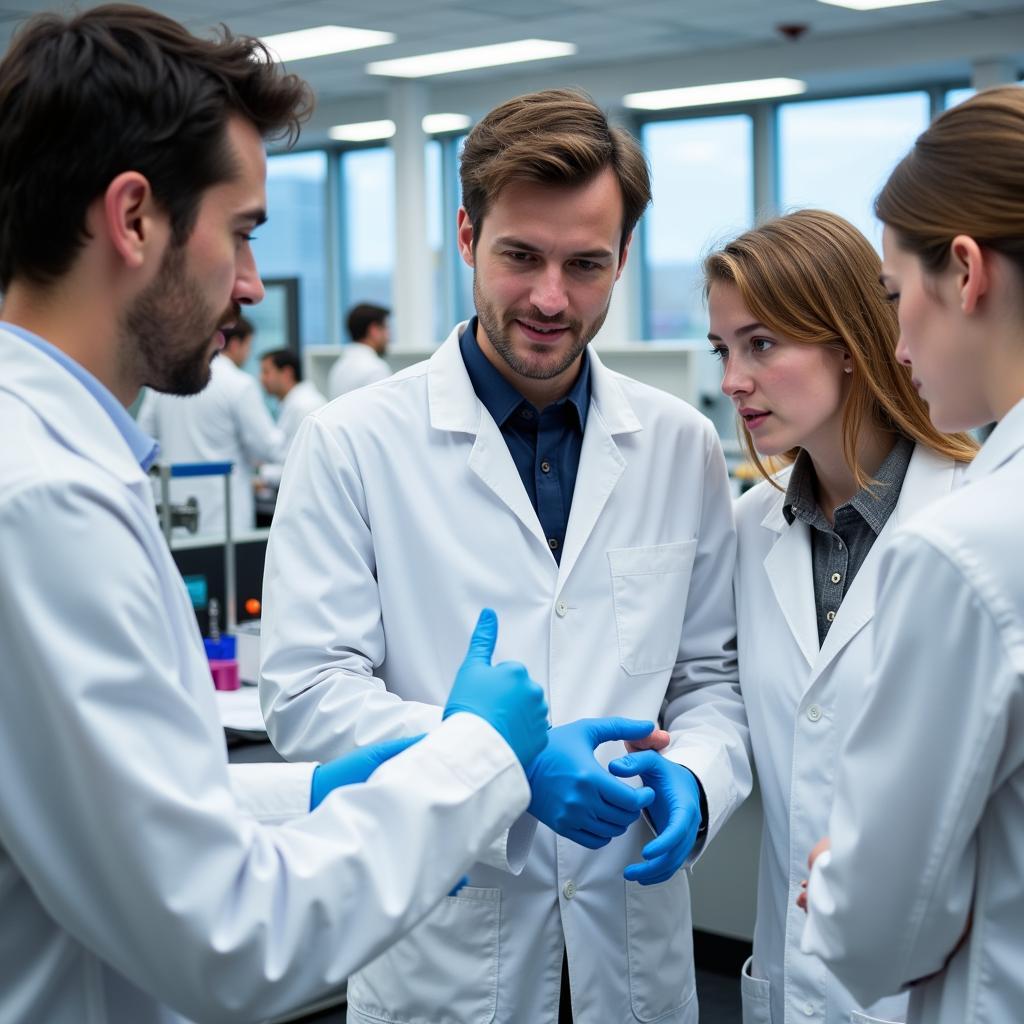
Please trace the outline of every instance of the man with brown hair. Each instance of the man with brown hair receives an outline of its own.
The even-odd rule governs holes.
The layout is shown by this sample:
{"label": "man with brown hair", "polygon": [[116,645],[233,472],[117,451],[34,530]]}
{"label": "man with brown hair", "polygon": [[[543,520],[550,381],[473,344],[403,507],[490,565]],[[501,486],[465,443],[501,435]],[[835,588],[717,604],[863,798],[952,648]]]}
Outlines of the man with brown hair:
{"label": "man with brown hair", "polygon": [[[298,436],[269,541],[263,625],[262,701],[270,734],[286,757],[331,756],[369,742],[431,730],[438,721],[460,617],[484,594],[497,594],[507,636],[547,686],[553,721],[548,747],[528,769],[534,794],[523,824],[538,829],[520,877],[476,864],[467,885],[407,937],[349,981],[349,1024],[394,1020],[528,1024],[696,1021],[687,880],[683,871],[751,788],[746,732],[736,676],[732,580],[734,535],[724,459],[711,423],[678,399],[608,371],[591,348],[628,255],[633,230],[650,197],[646,164],[635,142],[580,92],[557,90],[519,97],[493,110],[472,131],[463,150],[458,246],[474,273],[475,318],[458,326],[431,359],[307,417]],[[622,741],[667,748],[622,756]],[[668,733],[648,736],[659,715]]]}
{"label": "man with brown hair", "polygon": [[305,83],[282,72],[256,40],[228,34],[202,41],[162,14],[117,4],[68,17],[46,15],[27,21],[0,64],[0,320],[0,653],[0,894],[0,1020],[7,1024],[166,1024],[181,1019],[251,1021],[272,1018],[325,996],[430,911],[527,806],[530,793],[523,770],[547,744],[546,700],[521,666],[490,666],[497,622],[485,611],[446,705],[446,720],[426,738],[411,736],[322,765],[228,765],[209,669],[189,598],[159,528],[146,474],[156,447],[126,412],[141,386],[190,395],[209,382],[211,360],[241,308],[263,296],[248,239],[265,216],[265,137],[296,130],[310,99]]}

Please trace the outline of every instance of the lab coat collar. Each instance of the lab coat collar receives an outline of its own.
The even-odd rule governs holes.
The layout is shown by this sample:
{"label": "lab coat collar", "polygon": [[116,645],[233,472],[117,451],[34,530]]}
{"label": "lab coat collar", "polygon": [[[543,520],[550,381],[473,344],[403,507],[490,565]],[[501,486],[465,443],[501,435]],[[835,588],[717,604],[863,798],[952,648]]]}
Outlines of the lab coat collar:
{"label": "lab coat collar", "polygon": [[[479,434],[484,408],[474,390],[461,355],[459,338],[469,321],[464,321],[456,326],[428,362],[428,395],[431,427],[440,430]],[[587,417],[596,412],[601,418],[605,428],[612,436],[640,431],[643,427],[615,374],[602,364],[593,347],[587,349],[591,375],[591,406]]]}
{"label": "lab coat collar", "polygon": [[[815,669],[808,683],[808,689],[841,650],[873,618],[878,568],[883,545],[897,526],[925,506],[950,492],[954,488],[955,462],[918,444],[911,457],[896,507],[866,558],[843,601],[823,644],[819,646],[813,584],[810,529],[798,519],[789,524],[783,512],[785,493],[780,491],[760,524],[780,535],[763,562],[782,614],[808,664]],[[791,470],[787,469],[776,478],[784,489]]]}
{"label": "lab coat collar", "polygon": [[110,417],[84,385],[52,358],[8,331],[0,329],[0,364],[6,368],[0,383],[0,390],[8,392],[32,408],[65,447],[100,465],[125,484],[136,484],[147,479],[130,447]]}
{"label": "lab coat collar", "polygon": [[994,472],[1001,466],[1016,455],[1024,446],[1024,399],[1020,399],[1006,414],[987,439],[965,475],[965,482],[972,482]]}

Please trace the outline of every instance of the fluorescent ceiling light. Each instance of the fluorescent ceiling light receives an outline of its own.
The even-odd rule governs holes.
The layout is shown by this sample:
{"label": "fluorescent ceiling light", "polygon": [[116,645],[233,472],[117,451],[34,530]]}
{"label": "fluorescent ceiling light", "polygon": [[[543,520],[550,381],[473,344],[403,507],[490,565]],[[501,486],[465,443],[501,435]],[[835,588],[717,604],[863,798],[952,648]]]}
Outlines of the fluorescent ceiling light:
{"label": "fluorescent ceiling light", "polygon": [[397,37],[392,33],[330,25],[322,26],[262,37],[262,41],[278,61],[287,62],[393,43]]}
{"label": "fluorescent ceiling light", "polygon": [[737,102],[800,94],[806,91],[806,83],[798,80],[785,78],[765,79],[635,93],[625,96],[623,101],[625,106],[633,109],[656,110]]}
{"label": "fluorescent ceiling light", "polygon": [[858,11],[866,11],[936,2],[938,0],[817,0],[819,2]]}
{"label": "fluorescent ceiling light", "polygon": [[373,62],[367,65],[366,71],[371,74],[412,78],[444,74],[472,69],[568,56],[577,53],[577,48],[574,44],[535,39],[524,39],[511,42],[421,55],[412,57]]}
{"label": "fluorescent ceiling light", "polygon": [[387,139],[394,135],[396,128],[395,123],[391,120],[378,120],[365,122],[342,124],[331,127],[328,131],[329,138],[341,141],[354,141],[358,142]]}
{"label": "fluorescent ceiling light", "polygon": [[422,121],[423,131],[428,134],[437,134],[447,132],[461,131],[469,127],[472,119],[467,115],[455,113],[438,113],[425,116]]}

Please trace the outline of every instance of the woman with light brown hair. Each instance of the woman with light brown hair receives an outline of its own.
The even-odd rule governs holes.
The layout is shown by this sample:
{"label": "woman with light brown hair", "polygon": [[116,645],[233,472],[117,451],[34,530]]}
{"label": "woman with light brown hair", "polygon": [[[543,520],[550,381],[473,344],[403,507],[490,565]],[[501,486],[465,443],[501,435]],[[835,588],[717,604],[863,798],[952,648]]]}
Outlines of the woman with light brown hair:
{"label": "woman with light brown hair", "polygon": [[814,958],[799,952],[804,919],[792,902],[806,873],[805,854],[827,829],[837,746],[860,702],[864,676],[869,672],[878,563],[887,540],[898,524],[926,504],[950,492],[976,447],[966,435],[944,436],[934,428],[905,368],[896,361],[897,317],[879,280],[881,262],[869,242],[850,223],[826,211],[804,210],[762,224],[709,255],[704,265],[712,346],[724,365],[722,390],[736,405],[744,445],[765,479],[737,502],[738,557],[735,580],[740,678],[764,805],[764,820],[753,953],[741,976],[745,1024],[771,1024],[808,1016],[831,1023],[904,1020],[905,996],[864,1007]]}
{"label": "woman with light brown hair", "polygon": [[896,350],[940,431],[997,423],[958,489],[898,532],[883,554],[871,672],[865,676],[863,705],[840,752],[829,834],[832,848],[818,857],[810,877],[804,947],[818,956],[863,1000],[911,986],[908,1021],[944,1024],[1021,1021],[1024,1008],[1024,523],[1024,89],[1013,85],[983,92],[939,117],[898,165],[875,203],[884,226],[882,281],[898,305],[900,339]]}

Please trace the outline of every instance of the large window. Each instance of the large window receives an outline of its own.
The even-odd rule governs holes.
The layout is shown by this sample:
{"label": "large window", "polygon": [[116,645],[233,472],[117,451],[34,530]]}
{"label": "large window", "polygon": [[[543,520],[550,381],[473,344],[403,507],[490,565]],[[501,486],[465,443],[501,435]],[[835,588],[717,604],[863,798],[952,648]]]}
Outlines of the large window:
{"label": "large window", "polygon": [[728,116],[648,123],[642,129],[642,142],[651,165],[654,202],[643,223],[645,269],[644,336],[657,339],[704,337],[707,329],[702,290],[701,261],[704,254],[717,243],[749,227],[753,216],[752,156],[752,125],[748,115]]}
{"label": "large window", "polygon": [[345,233],[345,282],[344,297],[348,307],[364,301],[391,307],[392,303],[392,278],[395,260],[394,191],[394,155],[389,146],[376,148],[350,151],[342,155],[342,181]]}
{"label": "large window", "polygon": [[873,200],[894,166],[911,147],[918,134],[928,126],[930,114],[929,96],[924,91],[908,93],[781,104],[779,115],[780,193],[782,211],[802,207],[824,208],[842,215],[859,228],[876,246],[880,246],[881,228],[873,214]]}
{"label": "large window", "polygon": [[268,278],[299,278],[299,335],[303,344],[322,344],[328,339],[327,316],[327,154],[322,151],[271,156],[268,160],[267,192],[269,221],[256,229],[253,250],[261,276]]}

